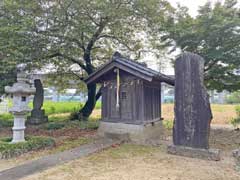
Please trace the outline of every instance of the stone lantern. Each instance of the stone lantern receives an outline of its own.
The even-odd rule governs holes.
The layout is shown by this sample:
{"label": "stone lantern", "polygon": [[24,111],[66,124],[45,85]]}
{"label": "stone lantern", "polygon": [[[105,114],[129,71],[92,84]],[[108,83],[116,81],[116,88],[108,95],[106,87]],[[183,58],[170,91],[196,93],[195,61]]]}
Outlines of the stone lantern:
{"label": "stone lantern", "polygon": [[24,142],[25,140],[24,135],[26,114],[32,110],[28,107],[29,101],[29,96],[35,93],[36,89],[35,88],[30,86],[31,85],[27,83],[28,81],[27,76],[25,73],[21,72],[17,74],[17,82],[13,84],[13,86],[12,87],[6,86],[5,88],[5,92],[9,94],[13,97],[13,106],[9,110],[14,116],[14,125],[12,129],[13,131],[13,136],[12,143]]}

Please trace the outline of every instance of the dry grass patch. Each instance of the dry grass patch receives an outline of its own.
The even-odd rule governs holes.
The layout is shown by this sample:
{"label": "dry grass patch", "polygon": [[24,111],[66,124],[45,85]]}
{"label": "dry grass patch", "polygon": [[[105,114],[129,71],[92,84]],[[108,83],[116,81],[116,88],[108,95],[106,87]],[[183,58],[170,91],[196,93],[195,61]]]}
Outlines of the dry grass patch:
{"label": "dry grass patch", "polygon": [[[230,121],[234,118],[236,118],[235,105],[227,105],[213,104],[211,105],[213,116],[212,124],[230,124]],[[174,104],[163,104],[162,107],[162,117],[166,120],[173,120],[174,118]]]}
{"label": "dry grass patch", "polygon": [[66,180],[64,179],[73,180],[193,180],[191,179],[198,180],[240,180],[240,174],[234,170],[234,163],[228,159],[218,162],[201,160],[170,155],[166,153],[166,147],[163,146],[159,147],[151,147],[136,145],[125,144],[118,147],[109,149],[105,151],[72,162],[58,167],[52,168],[42,173],[35,174],[21,180]]}

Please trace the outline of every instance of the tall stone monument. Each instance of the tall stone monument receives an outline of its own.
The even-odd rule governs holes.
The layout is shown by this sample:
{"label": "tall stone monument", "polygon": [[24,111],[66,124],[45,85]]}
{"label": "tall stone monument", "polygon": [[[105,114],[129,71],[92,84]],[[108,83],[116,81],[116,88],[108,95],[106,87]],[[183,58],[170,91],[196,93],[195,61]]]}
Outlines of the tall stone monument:
{"label": "tall stone monument", "polygon": [[33,101],[33,110],[31,112],[31,116],[29,116],[27,120],[27,124],[36,125],[44,123],[48,121],[48,117],[45,115],[45,111],[42,109],[44,98],[44,91],[41,80],[39,79],[35,79],[34,81],[34,85],[36,89],[36,92]]}
{"label": "tall stone monument", "polygon": [[12,143],[24,142],[25,140],[24,135],[25,125],[25,121],[27,113],[31,111],[29,107],[28,106],[29,100],[29,96],[35,93],[35,88],[30,86],[27,82],[28,82],[27,76],[25,73],[21,72],[17,74],[17,82],[13,84],[13,86],[12,87],[8,86],[5,87],[5,92],[12,95],[13,99],[13,105],[10,109],[9,111],[14,115],[14,127],[12,128],[13,132],[13,136]]}
{"label": "tall stone monument", "polygon": [[184,53],[176,60],[175,67],[175,117],[173,131],[173,145],[168,147],[168,152],[174,154],[193,157],[206,158],[204,159],[220,160],[219,151],[215,150],[209,149],[209,140],[210,126],[212,115],[209,101],[209,97],[206,89],[204,86],[204,59],[197,55],[192,53]]}

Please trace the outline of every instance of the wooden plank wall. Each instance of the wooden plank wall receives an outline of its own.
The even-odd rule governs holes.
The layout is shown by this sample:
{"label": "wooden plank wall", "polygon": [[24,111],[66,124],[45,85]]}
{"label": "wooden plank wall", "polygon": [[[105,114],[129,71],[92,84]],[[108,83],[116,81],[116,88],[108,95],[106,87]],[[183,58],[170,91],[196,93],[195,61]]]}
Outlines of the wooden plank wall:
{"label": "wooden plank wall", "polygon": [[150,85],[145,83],[144,86],[144,121],[151,121],[159,119],[160,121],[161,113],[161,89],[159,85],[159,87],[153,86]]}
{"label": "wooden plank wall", "polygon": [[[111,122],[118,122],[134,124],[141,124],[147,121],[151,121],[160,120],[161,114],[161,87],[156,85],[157,84],[146,83],[142,81],[142,80],[127,76],[125,77],[121,77],[120,98],[120,108],[117,112],[116,105],[116,80],[111,80],[107,82],[111,83],[103,88],[102,105],[102,116],[103,120]],[[122,92],[126,92],[127,99],[122,99]],[[133,82],[130,85],[129,82]]]}

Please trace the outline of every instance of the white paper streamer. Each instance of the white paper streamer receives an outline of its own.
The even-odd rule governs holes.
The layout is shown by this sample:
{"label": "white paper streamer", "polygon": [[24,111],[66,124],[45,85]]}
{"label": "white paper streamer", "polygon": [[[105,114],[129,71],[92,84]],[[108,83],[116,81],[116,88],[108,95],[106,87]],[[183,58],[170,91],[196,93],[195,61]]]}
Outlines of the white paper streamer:
{"label": "white paper streamer", "polygon": [[121,98],[119,98],[120,92],[119,94],[120,88],[120,76],[119,69],[116,69],[117,75],[117,85],[116,92],[117,90],[116,95],[117,93],[116,102],[116,108],[119,109],[120,105],[119,99]]}

